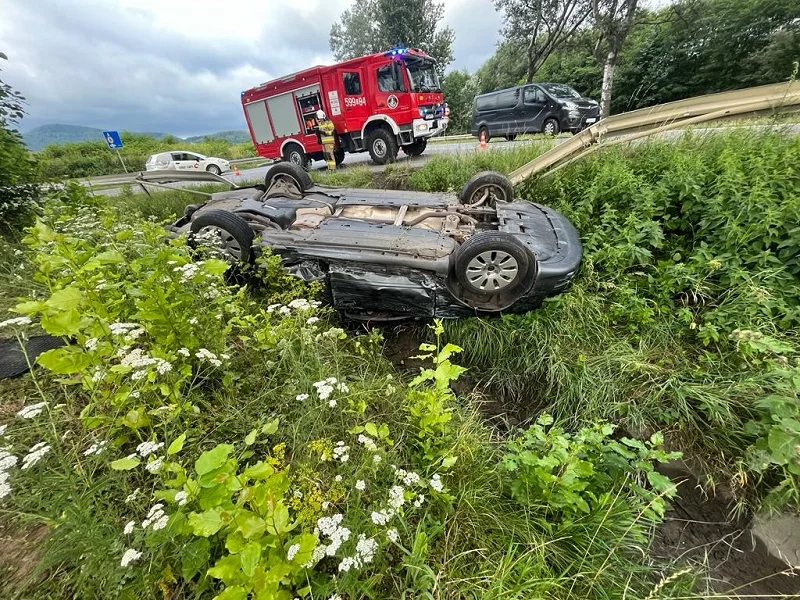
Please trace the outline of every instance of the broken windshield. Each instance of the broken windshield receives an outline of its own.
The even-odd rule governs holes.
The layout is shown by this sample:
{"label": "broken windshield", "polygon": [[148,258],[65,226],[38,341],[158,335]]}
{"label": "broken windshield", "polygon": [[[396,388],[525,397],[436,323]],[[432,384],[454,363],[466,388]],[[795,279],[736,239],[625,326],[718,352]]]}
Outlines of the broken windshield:
{"label": "broken windshield", "polygon": [[427,60],[407,60],[406,61],[412,91],[417,92],[440,92],[441,89],[433,61]]}

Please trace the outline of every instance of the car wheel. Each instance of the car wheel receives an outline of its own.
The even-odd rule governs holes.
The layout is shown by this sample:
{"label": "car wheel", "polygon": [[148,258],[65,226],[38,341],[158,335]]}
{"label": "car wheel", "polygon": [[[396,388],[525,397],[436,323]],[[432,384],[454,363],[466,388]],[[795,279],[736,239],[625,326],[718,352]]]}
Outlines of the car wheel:
{"label": "car wheel", "polygon": [[480,141],[481,136],[485,134],[485,141],[488,143],[491,138],[488,128],[484,126],[479,129],[478,138]]}
{"label": "car wheel", "polygon": [[420,156],[425,150],[427,146],[428,140],[424,138],[423,139],[417,140],[413,143],[408,145],[402,146],[404,153],[410,157]]}
{"label": "car wheel", "polygon": [[[230,212],[222,210],[210,210],[199,215],[192,222],[190,228],[191,233],[190,244],[195,248],[202,245],[216,245],[223,254],[223,258],[232,264],[249,264],[254,256],[252,247],[254,235],[252,230],[244,219]],[[209,236],[208,241],[202,238]]]}
{"label": "car wheel", "polygon": [[216,165],[207,165],[206,171],[215,175],[220,175],[221,173],[221,169]]}
{"label": "car wheel", "polygon": [[473,176],[462,189],[459,199],[462,204],[472,207],[486,206],[492,208],[496,207],[497,203],[510,202],[513,198],[513,188],[510,182],[502,173],[491,171],[484,171]]}
{"label": "car wheel", "polygon": [[203,205],[199,204],[188,204],[184,209],[183,215],[188,218],[192,218],[190,217]]}
{"label": "car wheel", "polygon": [[502,294],[507,295],[516,292],[527,276],[530,266],[529,252],[521,242],[511,234],[500,232],[481,232],[469,238],[458,248],[455,263],[455,274],[460,285],[467,291],[480,296]]}
{"label": "car wheel", "polygon": [[558,134],[560,130],[559,122],[551,117],[544,122],[542,130],[544,134],[553,136]]}
{"label": "car wheel", "polygon": [[304,169],[297,165],[289,162],[279,162],[268,169],[265,178],[265,185],[269,188],[276,180],[283,180],[295,186],[300,192],[304,192],[310,189],[314,184],[310,176]]}
{"label": "car wheel", "polygon": [[505,139],[510,142],[514,141],[517,137],[517,134],[510,134],[505,136]]}
{"label": "car wheel", "polygon": [[395,135],[390,131],[381,127],[374,130],[368,135],[367,140],[368,149],[372,160],[377,164],[381,165],[395,161],[398,151],[398,145]]}
{"label": "car wheel", "polygon": [[337,149],[335,150],[334,151],[334,155],[335,163],[337,166],[343,163],[345,158],[345,151],[342,149]]}
{"label": "car wheel", "polygon": [[309,161],[308,157],[299,144],[291,143],[285,146],[282,154],[284,161],[292,164],[304,169],[308,167]]}

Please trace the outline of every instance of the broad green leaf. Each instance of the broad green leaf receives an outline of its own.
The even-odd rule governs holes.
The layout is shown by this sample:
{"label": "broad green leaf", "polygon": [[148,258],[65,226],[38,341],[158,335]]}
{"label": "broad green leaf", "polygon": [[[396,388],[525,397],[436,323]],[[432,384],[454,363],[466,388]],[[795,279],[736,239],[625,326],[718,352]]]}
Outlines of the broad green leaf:
{"label": "broad green leaf", "polygon": [[141,462],[139,458],[131,457],[121,458],[110,463],[111,468],[114,470],[130,470],[138,466]]}
{"label": "broad green leaf", "polygon": [[235,531],[227,536],[225,544],[226,549],[232,554],[238,554],[244,547],[247,543],[243,535],[240,531]]}
{"label": "broad green leaf", "polygon": [[261,430],[263,434],[267,435],[271,435],[278,431],[279,424],[279,420],[280,419],[276,418],[264,425]]}
{"label": "broad green leaf", "polygon": [[240,553],[240,558],[242,570],[247,577],[252,577],[259,562],[260,562],[262,549],[259,543],[255,541],[251,541],[243,547]]}
{"label": "broad green leaf", "polygon": [[253,429],[244,439],[245,445],[250,446],[254,444],[256,439],[257,434],[257,430]]}
{"label": "broad green leaf", "polygon": [[669,477],[663,475],[655,471],[651,471],[647,473],[647,478],[652,487],[658,492],[664,492],[675,486]]}
{"label": "broad green leaf", "polygon": [[220,275],[226,272],[230,268],[230,264],[228,262],[218,259],[207,259],[203,264],[203,268],[206,272],[211,274]]}
{"label": "broad green leaf", "polygon": [[196,536],[208,537],[216,533],[224,525],[219,509],[210,509],[200,513],[193,512],[189,514],[189,525]]}
{"label": "broad green leaf", "polygon": [[266,519],[267,531],[272,534],[280,536],[292,529],[289,525],[290,519],[288,508],[284,505],[282,501],[279,501],[277,505],[270,515],[268,515]]}
{"label": "broad green leaf", "polygon": [[144,412],[144,407],[140,407],[130,411],[120,420],[122,424],[132,429],[137,429],[146,426],[150,423],[150,419]]}
{"label": "broad green leaf", "polygon": [[454,456],[449,456],[445,458],[444,458],[442,462],[442,465],[444,469],[448,469],[452,467],[456,462],[458,457]]}
{"label": "broad green leaf", "polygon": [[48,308],[55,312],[62,312],[77,309],[82,299],[82,294],[78,288],[70,286],[58,291],[54,292],[46,302]]}
{"label": "broad green leaf", "polygon": [[214,448],[201,454],[195,464],[195,469],[199,476],[210,472],[218,468],[224,464],[227,459],[229,454],[234,450],[234,446],[229,444],[220,444]]}
{"label": "broad green leaf", "polygon": [[419,350],[426,352],[429,352],[436,351],[436,346],[432,344],[428,343],[424,343],[419,346]]}
{"label": "broad green leaf", "polygon": [[300,548],[292,560],[292,564],[297,565],[302,565],[308,563],[310,560],[318,541],[317,535],[309,533],[303,533],[291,539],[286,546],[287,548],[294,544],[299,544]]}
{"label": "broad green leaf", "polygon": [[271,476],[274,472],[274,468],[264,461],[260,461],[246,468],[243,473],[246,477],[259,480],[263,480]]}
{"label": "broad green leaf", "polygon": [[768,444],[774,462],[778,464],[784,464],[793,459],[796,454],[794,449],[800,441],[796,435],[783,430],[778,427],[771,427],[768,437]]}
{"label": "broad green leaf", "polygon": [[248,596],[248,589],[242,586],[227,587],[222,593],[215,596],[213,600],[247,600]]}
{"label": "broad green leaf", "polygon": [[103,264],[115,264],[120,263],[125,261],[125,257],[118,251],[113,249],[102,252],[93,259]]}
{"label": "broad green leaf", "polygon": [[181,564],[181,574],[184,579],[189,580],[202,570],[209,560],[210,556],[210,542],[205,538],[197,538],[183,545],[180,552]]}
{"label": "broad green leaf", "polygon": [[76,334],[80,328],[80,313],[75,309],[66,310],[43,315],[40,321],[42,328],[48,333],[55,336],[64,336]]}
{"label": "broad green leaf", "polygon": [[377,427],[375,423],[369,422],[365,424],[364,428],[367,434],[368,434],[373,437],[377,438],[378,436],[378,431]]}
{"label": "broad green leaf", "polygon": [[181,451],[184,445],[186,438],[186,433],[183,433],[170,444],[167,450],[167,455],[173,455]]}
{"label": "broad green leaf", "polygon": [[220,579],[227,585],[239,583],[242,579],[240,568],[240,562],[238,556],[230,555],[219,558],[214,566],[207,570],[208,575],[216,579]]}
{"label": "broad green leaf", "polygon": [[28,301],[17,304],[13,309],[13,313],[14,312],[25,315],[29,315],[40,312],[46,309],[47,306],[45,302],[41,301]]}
{"label": "broad green leaf", "polygon": [[242,511],[245,513],[241,516],[237,516],[236,521],[238,525],[237,531],[241,532],[244,537],[248,539],[263,534],[266,529],[266,522],[255,514],[248,511]]}
{"label": "broad green leaf", "polygon": [[72,374],[80,372],[87,368],[91,363],[91,358],[81,349],[75,346],[64,346],[62,347],[49,350],[39,355],[36,361],[41,365],[56,374]]}

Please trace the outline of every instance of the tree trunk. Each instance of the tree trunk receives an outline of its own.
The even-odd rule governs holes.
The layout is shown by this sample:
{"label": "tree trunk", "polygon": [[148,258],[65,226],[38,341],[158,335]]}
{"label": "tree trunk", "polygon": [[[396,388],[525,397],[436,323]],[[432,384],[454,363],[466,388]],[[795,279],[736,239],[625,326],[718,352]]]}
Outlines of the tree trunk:
{"label": "tree trunk", "polygon": [[617,52],[611,50],[607,55],[604,63],[603,78],[601,96],[601,117],[606,119],[610,114],[610,107],[614,74],[617,58]]}
{"label": "tree trunk", "polygon": [[534,58],[535,38],[532,38],[528,45],[527,52],[527,75],[526,82],[531,83],[535,74],[534,63]]}

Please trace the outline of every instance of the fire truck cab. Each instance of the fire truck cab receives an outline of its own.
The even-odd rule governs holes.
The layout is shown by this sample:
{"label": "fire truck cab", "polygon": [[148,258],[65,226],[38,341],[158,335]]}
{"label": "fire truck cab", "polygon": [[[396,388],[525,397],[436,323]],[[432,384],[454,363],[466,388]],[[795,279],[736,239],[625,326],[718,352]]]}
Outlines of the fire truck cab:
{"label": "fire truck cab", "polygon": [[241,99],[250,134],[258,154],[266,158],[281,158],[304,167],[312,160],[323,160],[322,148],[317,133],[317,111],[322,109],[335,126],[337,165],[343,161],[345,154],[368,151],[376,164],[384,164],[395,159],[400,148],[409,156],[420,155],[425,149],[428,138],[444,133],[448,123],[448,116],[433,58],[416,49],[398,48],[389,51],[353,59],[330,66],[317,66],[258,86],[242,92]]}

